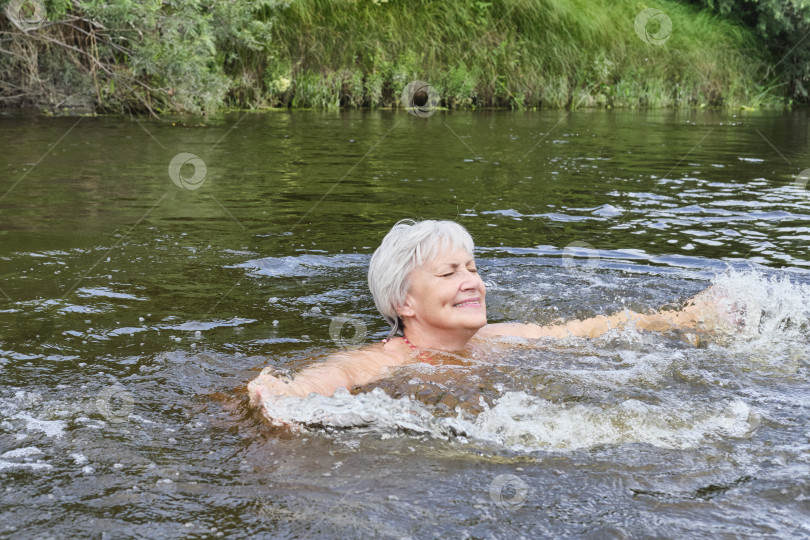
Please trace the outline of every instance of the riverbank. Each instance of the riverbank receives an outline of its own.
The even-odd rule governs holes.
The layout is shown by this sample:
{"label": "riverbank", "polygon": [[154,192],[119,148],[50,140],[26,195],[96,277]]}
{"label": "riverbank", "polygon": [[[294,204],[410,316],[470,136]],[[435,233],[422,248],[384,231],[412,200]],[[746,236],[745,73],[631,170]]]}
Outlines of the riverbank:
{"label": "riverbank", "polygon": [[773,63],[761,39],[743,26],[697,6],[664,0],[650,7],[631,0],[603,3],[572,0],[525,2],[520,0],[439,2],[299,0],[282,5],[237,2],[204,6],[188,1],[161,5],[99,4],[75,0],[70,4],[19,15],[13,2],[7,3],[1,32],[7,42],[0,55],[0,67],[6,74],[0,97],[7,107],[31,106],[50,112],[97,112],[210,113],[221,108],[372,108],[401,106],[401,94],[408,84],[417,80],[427,81],[442,106],[454,109],[489,107],[574,109],[590,107],[760,107],[786,104],[780,81],[769,74]]}

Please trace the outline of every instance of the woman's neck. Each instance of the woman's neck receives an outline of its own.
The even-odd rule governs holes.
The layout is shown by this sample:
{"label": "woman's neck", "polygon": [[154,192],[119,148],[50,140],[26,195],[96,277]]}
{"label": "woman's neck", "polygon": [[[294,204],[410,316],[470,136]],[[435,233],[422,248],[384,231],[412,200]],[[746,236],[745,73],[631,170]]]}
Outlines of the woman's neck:
{"label": "woman's neck", "polygon": [[432,328],[428,331],[422,328],[418,325],[410,325],[405,327],[403,332],[409,342],[415,346],[421,348],[428,348],[450,352],[460,351],[465,349],[469,341],[475,334],[478,330],[466,329],[443,330]]}

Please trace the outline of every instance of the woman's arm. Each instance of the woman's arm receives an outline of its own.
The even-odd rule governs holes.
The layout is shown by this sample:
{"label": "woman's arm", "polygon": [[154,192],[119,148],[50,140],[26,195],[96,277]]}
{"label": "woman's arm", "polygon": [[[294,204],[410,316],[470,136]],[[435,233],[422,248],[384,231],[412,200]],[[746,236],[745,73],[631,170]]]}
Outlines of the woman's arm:
{"label": "woman's arm", "polygon": [[480,334],[492,336],[514,336],[531,338],[552,337],[558,338],[571,337],[599,337],[611,329],[623,329],[629,324],[635,324],[636,328],[653,331],[663,332],[675,329],[696,329],[702,331],[726,330],[740,324],[740,314],[735,306],[730,306],[726,297],[713,286],[686,301],[683,309],[679,311],[662,310],[653,314],[641,314],[627,310],[610,316],[601,315],[583,320],[577,320],[555,325],[543,326],[532,323],[501,323],[488,325],[480,330]]}
{"label": "woman's arm", "polygon": [[270,396],[279,395],[305,397],[311,393],[319,393],[330,397],[339,387],[349,390],[355,386],[367,384],[384,376],[390,368],[405,363],[406,357],[400,354],[398,350],[387,350],[381,346],[376,345],[369,348],[342,352],[330,356],[327,360],[305,369],[297,374],[294,379],[280,378],[271,374],[271,368],[265,368],[258,377],[247,385],[252,404],[256,405]]}
{"label": "woman's arm", "polygon": [[578,337],[587,337],[591,338],[600,336],[612,328],[622,328],[633,316],[640,317],[644,316],[630,312],[626,312],[610,316],[598,316],[583,320],[576,320],[561,324],[542,326],[532,323],[503,323],[489,324],[478,332],[484,336],[513,336],[531,338],[551,337],[555,338]]}
{"label": "woman's arm", "polygon": [[585,337],[590,338],[599,337],[611,329],[623,329],[630,323],[634,323],[637,328],[655,331],[665,331],[675,328],[688,326],[690,321],[678,313],[665,314],[660,312],[652,315],[644,315],[627,310],[610,316],[599,315],[588,319],[571,321],[561,324],[542,326],[532,323],[500,323],[488,325],[479,332],[486,336],[514,336],[532,338],[552,337],[556,338],[577,337]]}

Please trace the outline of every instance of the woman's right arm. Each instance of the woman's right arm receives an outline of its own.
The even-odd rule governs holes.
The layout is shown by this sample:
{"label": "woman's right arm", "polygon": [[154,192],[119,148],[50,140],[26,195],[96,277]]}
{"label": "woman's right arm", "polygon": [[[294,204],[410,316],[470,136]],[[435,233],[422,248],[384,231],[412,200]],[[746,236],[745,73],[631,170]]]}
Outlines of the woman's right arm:
{"label": "woman's right arm", "polygon": [[305,397],[311,393],[318,393],[329,397],[339,388],[350,390],[355,386],[367,384],[385,376],[390,368],[405,364],[406,358],[395,350],[386,350],[381,346],[375,345],[368,348],[342,352],[332,355],[326,360],[303,370],[292,379],[277,377],[271,374],[271,368],[265,368],[258,377],[247,385],[252,404],[257,405],[269,397],[282,395],[286,396]]}

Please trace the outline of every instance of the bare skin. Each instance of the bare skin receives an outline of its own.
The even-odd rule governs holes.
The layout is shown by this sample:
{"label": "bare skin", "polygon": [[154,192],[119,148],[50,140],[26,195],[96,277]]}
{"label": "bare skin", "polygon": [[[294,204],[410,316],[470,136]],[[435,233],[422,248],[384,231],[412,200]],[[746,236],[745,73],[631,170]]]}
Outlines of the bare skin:
{"label": "bare skin", "polygon": [[[410,290],[399,312],[404,324],[404,334],[414,347],[454,352],[463,351],[471,339],[491,340],[500,336],[535,338],[598,337],[612,329],[622,329],[634,324],[637,329],[662,332],[675,329],[695,329],[709,331],[715,328],[731,326],[729,312],[719,305],[711,288],[696,296],[681,311],[662,311],[647,315],[627,311],[608,316],[601,315],[588,319],[547,326],[530,323],[508,323],[486,324],[486,288],[476,269],[474,260],[463,248],[455,251],[449,251],[409,274]],[[332,355],[325,361],[299,372],[293,380],[275,377],[267,367],[248,386],[252,404],[257,404],[274,395],[303,397],[316,392],[330,397],[339,387],[349,389],[383,378],[394,368],[419,361],[408,343],[400,336],[387,342]]]}

